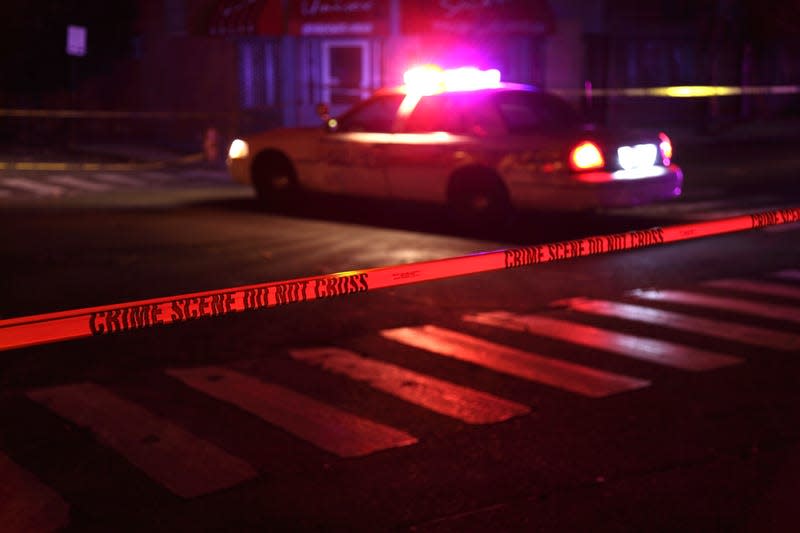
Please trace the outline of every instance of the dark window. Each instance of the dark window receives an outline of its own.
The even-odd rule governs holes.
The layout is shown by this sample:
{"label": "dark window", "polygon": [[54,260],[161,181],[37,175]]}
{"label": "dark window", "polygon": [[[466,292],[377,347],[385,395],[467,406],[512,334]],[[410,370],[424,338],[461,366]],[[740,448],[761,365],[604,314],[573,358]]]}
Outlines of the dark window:
{"label": "dark window", "polygon": [[440,94],[421,98],[410,115],[406,123],[406,131],[416,133],[424,133],[440,131],[454,133],[459,133],[463,130],[462,121],[462,107],[458,99],[451,94]]}
{"label": "dark window", "polygon": [[371,132],[391,132],[398,109],[403,99],[403,94],[389,94],[374,97],[357,106],[338,119],[337,131],[350,132],[366,131]]}
{"label": "dark window", "polygon": [[364,50],[362,46],[332,46],[329,50],[329,67],[330,103],[334,105],[341,104],[354,104],[362,99],[364,78],[363,65],[363,58]]}
{"label": "dark window", "polygon": [[164,17],[166,33],[170,34],[181,35],[186,34],[186,0],[166,0],[164,4]]}
{"label": "dark window", "polygon": [[573,108],[565,101],[554,95],[545,93],[528,91],[503,91],[495,94],[495,101],[499,111],[510,133],[520,134],[529,133],[545,130],[560,129],[572,127],[579,123],[579,117]]}
{"label": "dark window", "polygon": [[446,93],[422,97],[406,122],[405,131],[413,133],[424,133],[441,131],[455,134],[484,136],[503,134],[506,130],[499,113],[488,93],[467,91],[463,92]]}

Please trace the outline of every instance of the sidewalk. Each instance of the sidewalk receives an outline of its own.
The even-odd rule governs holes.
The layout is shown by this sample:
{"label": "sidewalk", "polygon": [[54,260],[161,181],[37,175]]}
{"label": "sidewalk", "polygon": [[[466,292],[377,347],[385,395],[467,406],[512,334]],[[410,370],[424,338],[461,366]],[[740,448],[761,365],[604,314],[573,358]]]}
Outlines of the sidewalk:
{"label": "sidewalk", "polygon": [[[28,145],[6,144],[0,143],[0,169],[8,169],[23,163],[27,169],[35,164],[75,166],[86,165],[115,165],[122,170],[126,164],[130,169],[194,165],[225,171],[224,150],[219,154],[219,161],[208,162],[201,151],[180,150],[146,142],[75,143],[70,145]],[[679,153],[678,159],[699,157],[739,156],[741,148],[767,152],[784,152],[800,144],[800,117],[783,117],[745,121],[711,128],[705,131],[689,126],[665,126],[664,130],[671,138]]]}
{"label": "sidewalk", "polygon": [[189,153],[154,145],[139,143],[92,143],[90,144],[74,144],[69,146],[0,144],[0,170],[112,170],[116,171],[137,170],[150,170],[163,168],[188,167],[226,172],[224,160],[209,163],[201,152]]}

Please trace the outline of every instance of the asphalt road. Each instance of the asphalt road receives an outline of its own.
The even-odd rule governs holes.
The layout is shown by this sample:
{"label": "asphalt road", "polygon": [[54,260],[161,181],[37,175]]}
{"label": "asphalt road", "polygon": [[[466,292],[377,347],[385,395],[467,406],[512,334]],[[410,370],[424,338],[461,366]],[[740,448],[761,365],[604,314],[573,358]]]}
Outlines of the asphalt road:
{"label": "asphalt road", "polygon": [[[505,530],[566,531],[783,531],[797,520],[793,502],[800,478],[800,343],[798,335],[800,249],[793,226],[376,291],[126,333],[13,350],[0,353],[0,470],[7,481],[0,495],[0,515],[11,530],[130,531],[365,530],[466,531]],[[445,225],[436,211],[417,207],[335,203],[320,197],[293,211],[266,215],[237,187],[187,178],[182,186],[141,187],[7,203],[0,214],[2,318],[451,256],[523,244],[534,244],[731,214],[794,201],[793,186],[782,173],[755,196],[746,161],[708,174],[709,183],[680,205],[594,215],[526,216],[515,231],[465,234]],[[739,178],[730,195],[720,194],[717,178],[723,171]],[[686,295],[729,299],[691,304]],[[734,278],[733,286],[706,283]]]}

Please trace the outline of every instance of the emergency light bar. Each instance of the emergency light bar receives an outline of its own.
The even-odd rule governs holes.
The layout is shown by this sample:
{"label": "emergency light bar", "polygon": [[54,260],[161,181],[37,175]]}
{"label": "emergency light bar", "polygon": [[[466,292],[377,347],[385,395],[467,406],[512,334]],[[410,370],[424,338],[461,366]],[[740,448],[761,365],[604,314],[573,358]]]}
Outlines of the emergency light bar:
{"label": "emergency light bar", "polygon": [[435,65],[422,65],[410,69],[404,73],[404,81],[407,91],[414,94],[427,95],[450,91],[469,91],[495,87],[499,86],[501,75],[500,71],[496,69],[481,70],[475,67],[463,67],[455,69],[443,69]]}

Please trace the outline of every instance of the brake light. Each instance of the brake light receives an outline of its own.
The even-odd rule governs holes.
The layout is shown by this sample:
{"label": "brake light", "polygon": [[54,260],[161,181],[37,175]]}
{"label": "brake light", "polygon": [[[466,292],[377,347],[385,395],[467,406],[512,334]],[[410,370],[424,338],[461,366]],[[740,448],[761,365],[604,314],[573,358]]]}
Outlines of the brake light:
{"label": "brake light", "polygon": [[588,141],[583,141],[573,148],[569,157],[569,162],[572,168],[579,171],[601,168],[605,166],[605,160],[599,148],[594,142]]}
{"label": "brake light", "polygon": [[673,149],[671,141],[669,137],[663,132],[659,132],[660,145],[659,145],[662,155],[662,159],[664,166],[669,166],[673,155]]}

